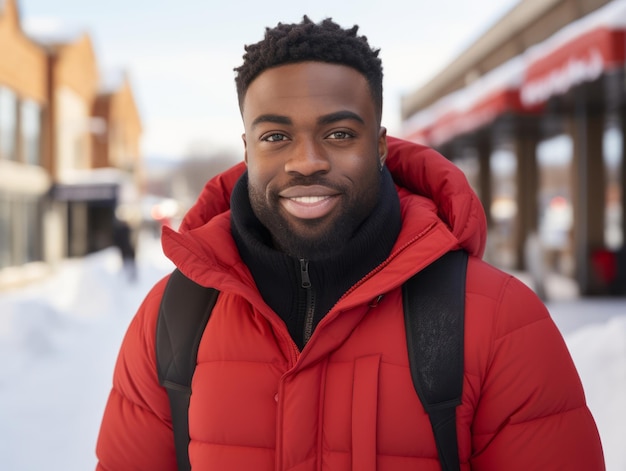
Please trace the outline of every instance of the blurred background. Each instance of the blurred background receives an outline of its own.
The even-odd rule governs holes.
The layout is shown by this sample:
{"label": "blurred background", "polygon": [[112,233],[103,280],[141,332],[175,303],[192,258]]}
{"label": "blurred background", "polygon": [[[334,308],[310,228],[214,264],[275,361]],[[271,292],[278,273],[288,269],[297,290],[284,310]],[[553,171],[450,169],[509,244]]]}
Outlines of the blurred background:
{"label": "blurred background", "polygon": [[489,226],[486,260],[520,277],[543,298],[566,341],[579,372],[603,442],[609,471],[626,471],[626,401],[626,250],[624,244],[626,169],[624,139],[626,128],[626,0],[400,0],[349,2],[318,0],[304,10],[297,2],[236,0],[219,4],[202,0],[160,1],[0,0],[0,359],[0,468],[16,471],[42,469],[70,471],[94,468],[96,439],[119,345],[132,316],[150,287],[174,268],[161,252],[159,237],[164,224],[176,228],[208,179],[242,159],[243,147],[233,68],[240,65],[245,45],[261,40],[265,26],[300,21],[304,13],[316,21],[330,16],[344,26],[358,25],[373,47],[380,48],[385,72],[383,122],[391,135],[434,147],[463,170],[485,207]]}
{"label": "blurred background", "polygon": [[[141,228],[159,232],[162,223],[175,226],[209,178],[242,158],[241,125],[236,99],[233,68],[240,64],[244,45],[261,39],[264,27],[282,21],[299,21],[304,11],[287,1],[265,6],[233,1],[218,12],[203,2],[81,2],[77,0],[0,0],[0,290],[10,289],[50,273],[59,261],[92,253],[115,244],[118,226],[129,225],[131,242],[135,246]],[[544,297],[556,275],[580,295],[625,295],[624,213],[626,172],[622,148],[626,113],[625,59],[626,3],[621,0],[486,0],[469,3],[444,0],[435,5],[392,0],[381,15],[378,5],[366,3],[357,9],[328,2],[316,2],[306,13],[316,21],[329,16],[344,24],[359,24],[374,47],[380,47],[385,70],[385,104],[383,120],[390,134],[434,147],[462,168],[486,207],[490,230],[487,259],[503,269],[526,273]]]}

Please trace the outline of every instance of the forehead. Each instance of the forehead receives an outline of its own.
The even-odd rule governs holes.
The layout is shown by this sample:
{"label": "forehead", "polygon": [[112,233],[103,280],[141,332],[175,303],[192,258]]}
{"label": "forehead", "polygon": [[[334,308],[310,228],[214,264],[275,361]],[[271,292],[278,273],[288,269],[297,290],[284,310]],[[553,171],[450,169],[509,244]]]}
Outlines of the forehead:
{"label": "forehead", "polygon": [[249,86],[243,102],[244,121],[251,119],[258,113],[285,114],[295,109],[302,110],[313,107],[321,113],[341,109],[361,108],[361,112],[369,112],[375,108],[367,80],[360,72],[348,66],[318,62],[303,62],[294,64],[283,65],[268,69],[259,75]]}

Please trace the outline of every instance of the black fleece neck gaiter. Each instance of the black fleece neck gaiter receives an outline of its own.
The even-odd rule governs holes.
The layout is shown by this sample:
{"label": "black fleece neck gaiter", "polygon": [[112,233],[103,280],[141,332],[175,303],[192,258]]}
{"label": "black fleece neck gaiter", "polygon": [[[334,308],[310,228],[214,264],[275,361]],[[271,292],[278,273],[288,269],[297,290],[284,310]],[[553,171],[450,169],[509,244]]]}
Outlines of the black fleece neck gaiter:
{"label": "black fleece neck gaiter", "polygon": [[[385,167],[381,179],[381,196],[377,205],[337,256],[308,259],[308,271],[315,300],[314,307],[313,328],[317,325],[344,293],[388,257],[400,231],[401,219],[399,199],[390,174]],[[301,260],[274,249],[270,234],[253,213],[248,196],[246,171],[238,181],[231,196],[231,226],[233,235],[243,261],[247,265],[264,300],[284,321],[295,343],[302,349],[304,344],[304,325],[303,290],[301,282]]]}

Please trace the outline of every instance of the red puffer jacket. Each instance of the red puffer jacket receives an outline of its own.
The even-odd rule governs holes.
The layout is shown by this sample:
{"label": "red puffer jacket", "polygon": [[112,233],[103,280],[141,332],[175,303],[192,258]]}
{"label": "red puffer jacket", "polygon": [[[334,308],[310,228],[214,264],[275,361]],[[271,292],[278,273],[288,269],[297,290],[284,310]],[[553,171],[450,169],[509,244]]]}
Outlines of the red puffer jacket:
{"label": "red puffer jacket", "polygon": [[[190,407],[190,458],[193,470],[220,471],[345,471],[440,470],[437,452],[428,419],[412,386],[408,363],[400,286],[406,279],[452,248],[465,247],[470,253],[466,292],[465,366],[463,399],[457,414],[460,459],[464,470],[496,471],[561,470],[593,471],[605,469],[597,430],[586,404],[582,387],[565,344],[544,306],[524,284],[481,261],[486,229],[482,208],[459,169],[430,149],[390,138],[388,164],[398,183],[404,225],[390,257],[345,294],[319,324],[305,348],[299,352],[280,318],[264,303],[246,266],[242,262],[230,233],[228,196],[243,167],[236,168],[211,181],[183,224],[180,232],[166,231],[163,238],[164,251],[185,274],[201,284],[222,290],[200,345]],[[157,313],[166,280],[162,280],[150,291],[129,328],[121,348],[97,446],[100,471],[147,470],[176,470],[168,397],[157,381],[154,342]]]}

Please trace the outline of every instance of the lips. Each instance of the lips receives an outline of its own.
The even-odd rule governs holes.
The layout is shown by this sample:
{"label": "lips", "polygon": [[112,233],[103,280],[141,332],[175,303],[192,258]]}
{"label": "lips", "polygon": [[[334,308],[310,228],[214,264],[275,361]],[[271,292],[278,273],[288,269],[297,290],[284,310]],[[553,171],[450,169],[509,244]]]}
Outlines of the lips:
{"label": "lips", "polygon": [[340,194],[335,190],[331,188],[319,185],[311,186],[298,186],[290,187],[280,192],[280,202],[287,213],[294,217],[302,219],[315,219],[323,217],[330,213],[338,203]]}

